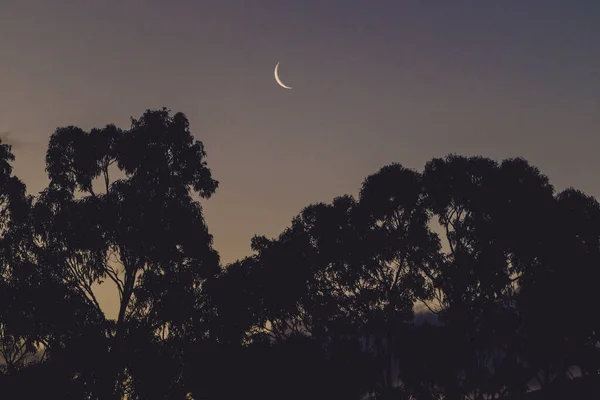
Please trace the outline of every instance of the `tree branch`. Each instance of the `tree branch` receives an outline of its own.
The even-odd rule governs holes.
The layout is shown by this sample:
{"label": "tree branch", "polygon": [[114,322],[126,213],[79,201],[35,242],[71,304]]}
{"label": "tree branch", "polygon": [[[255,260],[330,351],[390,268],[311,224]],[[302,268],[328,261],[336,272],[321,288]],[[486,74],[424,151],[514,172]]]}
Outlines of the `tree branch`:
{"label": "tree branch", "polygon": [[119,297],[121,301],[123,297],[124,288],[124,284],[122,280],[118,277],[118,271],[114,270],[111,266],[107,266],[106,271],[108,277],[116,284],[119,293]]}
{"label": "tree branch", "polygon": [[66,262],[67,266],[70,270],[73,277],[74,282],[84,297],[90,301],[100,315],[104,315],[103,314],[101,307],[94,294],[90,284],[86,282],[87,278],[82,272],[78,271],[78,267],[73,262],[71,258],[67,258]]}

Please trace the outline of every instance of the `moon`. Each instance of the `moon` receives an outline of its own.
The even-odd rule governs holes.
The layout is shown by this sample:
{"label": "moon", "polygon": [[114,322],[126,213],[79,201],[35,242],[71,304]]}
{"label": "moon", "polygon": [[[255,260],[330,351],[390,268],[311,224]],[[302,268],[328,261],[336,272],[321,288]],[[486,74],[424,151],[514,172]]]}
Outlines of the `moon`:
{"label": "moon", "polygon": [[285,85],[281,80],[278,73],[278,68],[280,63],[278,62],[275,67],[274,74],[275,79],[278,84],[282,87],[286,89],[292,89],[294,88]]}

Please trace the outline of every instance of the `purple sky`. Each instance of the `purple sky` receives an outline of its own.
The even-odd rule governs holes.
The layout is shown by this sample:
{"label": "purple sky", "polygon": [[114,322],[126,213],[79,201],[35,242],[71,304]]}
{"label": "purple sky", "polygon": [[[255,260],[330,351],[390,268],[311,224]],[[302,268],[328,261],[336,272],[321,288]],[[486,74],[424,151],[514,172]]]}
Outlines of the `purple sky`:
{"label": "purple sky", "polygon": [[[204,142],[214,175],[221,183],[218,193],[205,204],[206,218],[224,263],[248,255],[252,234],[277,235],[305,205],[356,191],[364,178],[391,161],[421,169],[427,160],[453,152],[465,155],[481,154],[498,160],[521,155],[542,169],[559,190],[571,185],[600,197],[600,0],[391,1],[191,0],[1,0],[0,11],[0,132],[12,130],[9,140],[16,140],[16,172],[34,193],[46,185],[43,161],[48,137],[57,126],[74,125],[87,129],[113,123],[127,129],[130,116],[139,117],[145,109],[165,107],[188,114],[194,135]],[[293,90],[279,88],[273,78],[273,67],[279,61],[281,77]]]}

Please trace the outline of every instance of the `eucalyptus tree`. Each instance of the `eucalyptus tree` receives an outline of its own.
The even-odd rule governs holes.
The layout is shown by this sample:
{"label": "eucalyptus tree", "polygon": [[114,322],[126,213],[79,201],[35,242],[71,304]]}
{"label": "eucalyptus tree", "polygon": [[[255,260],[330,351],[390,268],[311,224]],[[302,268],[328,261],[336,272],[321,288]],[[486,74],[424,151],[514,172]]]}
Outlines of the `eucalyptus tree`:
{"label": "eucalyptus tree", "polygon": [[[171,116],[167,109],[146,111],[139,119],[132,119],[131,128],[125,131],[111,125],[88,132],[73,126],[58,128],[51,136],[46,157],[46,168],[50,182],[33,207],[35,242],[40,250],[35,261],[60,279],[91,310],[98,321],[96,327],[103,332],[105,340],[94,344],[95,348],[105,348],[105,354],[97,360],[97,374],[102,398],[119,398],[127,393],[129,398],[135,398],[136,373],[143,374],[148,363],[138,361],[136,346],[157,350],[168,343],[182,343],[182,337],[191,338],[201,334],[198,330],[202,323],[204,304],[203,283],[219,270],[218,259],[197,197],[208,199],[218,187],[205,160],[206,154],[202,143],[192,136],[187,118],[181,112]],[[97,293],[98,285],[107,282],[113,284],[117,310],[108,310],[102,305]],[[180,370],[173,368],[168,371],[172,386],[176,386]],[[170,349],[174,364],[182,350]],[[131,337],[144,338],[144,343],[132,341]]]}
{"label": "eucalyptus tree", "polygon": [[[554,205],[553,189],[545,175],[522,159],[509,159],[499,163],[483,157],[464,157],[451,155],[443,159],[434,159],[426,164],[423,181],[429,210],[437,219],[447,248],[444,261],[434,275],[434,285],[437,289],[440,317],[450,337],[455,338],[454,348],[459,349],[460,356],[453,357],[455,368],[454,391],[476,398],[512,391],[525,391],[528,377],[517,349],[522,348],[519,335],[515,335],[521,327],[521,316],[516,306],[519,283],[523,276],[533,272],[546,248],[549,223]],[[500,371],[513,371],[513,377],[506,375],[499,381]]]}
{"label": "eucalyptus tree", "polygon": [[[283,233],[273,240],[259,235],[252,240],[255,255],[230,265],[218,280],[220,285],[214,297],[223,328],[228,325],[231,339],[256,341],[266,336],[273,342],[281,343],[299,335],[320,343],[332,359],[340,359],[342,347],[346,354],[353,354],[355,365],[360,359],[364,369],[355,380],[355,393],[389,394],[399,386],[401,370],[409,366],[399,361],[397,347],[412,328],[414,303],[419,299],[424,300],[430,296],[431,288],[427,287],[425,274],[438,260],[439,240],[428,228],[429,217],[423,202],[420,174],[396,164],[385,168],[365,179],[358,200],[350,196],[337,197],[331,204],[319,203],[306,207]],[[354,362],[348,361],[340,371]]]}
{"label": "eucalyptus tree", "polygon": [[18,244],[18,239],[22,232],[20,225],[27,221],[29,205],[31,200],[26,194],[25,185],[13,173],[12,163],[15,158],[10,144],[4,144],[0,140],[0,372],[8,374],[21,368],[35,356],[39,343],[23,328],[22,311],[23,305],[18,302],[23,299],[18,296],[19,292],[15,283],[15,263],[19,261],[21,253]]}

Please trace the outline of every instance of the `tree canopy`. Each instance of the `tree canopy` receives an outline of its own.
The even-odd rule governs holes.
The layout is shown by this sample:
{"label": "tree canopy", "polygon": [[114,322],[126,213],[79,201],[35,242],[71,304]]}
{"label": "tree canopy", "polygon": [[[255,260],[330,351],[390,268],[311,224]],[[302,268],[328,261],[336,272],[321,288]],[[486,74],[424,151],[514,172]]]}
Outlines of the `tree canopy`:
{"label": "tree canopy", "polygon": [[[394,162],[367,176],[355,195],[341,194],[330,202],[306,205],[280,235],[271,238],[258,235],[251,239],[252,255],[222,266],[203,215],[202,203],[214,194],[219,184],[212,176],[202,142],[195,139],[185,115],[164,109],[146,111],[125,130],[111,124],[88,132],[75,126],[59,127],[50,137],[45,160],[49,184],[39,195],[28,194],[24,183],[12,173],[12,146],[0,143],[0,390],[10,398],[119,399],[189,399],[220,400],[244,398],[280,399],[479,400],[494,398],[524,398],[534,387],[553,394],[575,377],[589,397],[600,385],[600,366],[596,287],[600,274],[600,205],[594,198],[571,187],[558,193],[543,172],[520,157],[501,161],[456,155],[431,159],[420,172]],[[98,298],[99,286],[111,287],[117,310],[107,309]]]}

